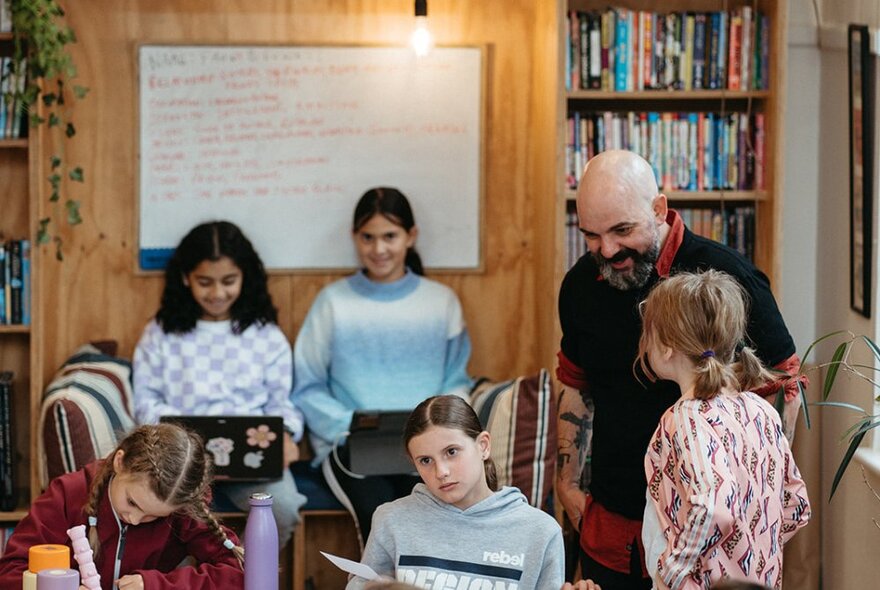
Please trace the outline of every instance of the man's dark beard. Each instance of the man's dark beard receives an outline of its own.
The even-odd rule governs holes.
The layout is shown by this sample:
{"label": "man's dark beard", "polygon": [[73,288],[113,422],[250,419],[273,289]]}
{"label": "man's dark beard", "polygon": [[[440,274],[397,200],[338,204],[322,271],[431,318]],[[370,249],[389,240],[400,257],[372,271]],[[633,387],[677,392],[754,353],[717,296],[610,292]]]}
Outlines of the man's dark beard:
{"label": "man's dark beard", "polygon": [[[660,246],[656,238],[646,252],[641,253],[629,248],[623,248],[611,258],[605,258],[599,252],[591,253],[602,275],[611,286],[619,290],[629,290],[639,288],[645,285],[651,276],[654,266],[659,256]],[[625,271],[617,271],[610,264],[623,261],[630,257],[633,261],[633,267]]]}

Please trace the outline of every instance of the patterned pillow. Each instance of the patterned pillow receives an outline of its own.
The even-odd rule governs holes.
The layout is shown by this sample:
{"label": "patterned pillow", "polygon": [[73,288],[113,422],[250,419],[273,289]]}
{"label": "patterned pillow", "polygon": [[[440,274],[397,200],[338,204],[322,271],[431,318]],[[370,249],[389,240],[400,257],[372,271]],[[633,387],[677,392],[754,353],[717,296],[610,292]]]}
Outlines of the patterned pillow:
{"label": "patterned pillow", "polygon": [[86,345],[77,350],[63,365],[43,394],[38,436],[38,460],[42,461],[40,468],[42,488],[46,487],[49,481],[56,476],[82,468],[87,463],[106,456],[116,448],[119,437],[134,427],[131,382],[131,366],[129,361],[102,353],[96,346]]}
{"label": "patterned pillow", "polygon": [[553,485],[556,441],[556,413],[555,400],[547,371],[542,369],[537,375],[518,378],[500,383],[478,382],[472,391],[470,400],[482,423],[492,436],[491,457],[497,466],[499,485],[517,486],[528,499],[531,505],[553,512],[549,500]]}

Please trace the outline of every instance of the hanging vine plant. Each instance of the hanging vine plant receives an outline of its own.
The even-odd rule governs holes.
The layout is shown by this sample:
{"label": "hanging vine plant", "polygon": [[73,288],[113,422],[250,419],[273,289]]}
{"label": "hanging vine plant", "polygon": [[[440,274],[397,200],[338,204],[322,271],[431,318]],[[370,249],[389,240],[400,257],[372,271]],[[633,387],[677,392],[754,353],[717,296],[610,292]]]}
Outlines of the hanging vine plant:
{"label": "hanging vine plant", "polygon": [[39,219],[36,240],[38,244],[54,243],[56,259],[63,260],[63,241],[59,233],[59,217],[72,226],[81,224],[80,202],[69,195],[68,181],[79,183],[84,182],[84,172],[81,166],[69,164],[65,158],[65,146],[77,133],[71,114],[74,102],[85,98],[88,88],[71,83],[78,74],[67,47],[76,41],[74,32],[64,21],[64,11],[57,0],[10,0],[13,34],[13,58],[10,65],[10,72],[3,74],[17,77],[24,73],[26,84],[16,87],[12,99],[26,111],[31,129],[46,125],[49,131],[52,145],[56,150],[49,158],[50,173],[47,179],[51,189],[49,199],[52,205],[50,215]]}

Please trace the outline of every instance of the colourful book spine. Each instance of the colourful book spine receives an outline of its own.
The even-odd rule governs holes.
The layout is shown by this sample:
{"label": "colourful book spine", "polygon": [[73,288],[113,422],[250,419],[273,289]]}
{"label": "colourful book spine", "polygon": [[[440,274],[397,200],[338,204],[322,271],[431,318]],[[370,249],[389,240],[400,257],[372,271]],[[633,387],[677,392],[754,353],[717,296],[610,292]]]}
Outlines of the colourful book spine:
{"label": "colourful book spine", "polygon": [[31,290],[31,248],[29,240],[21,240],[22,272],[22,324],[27,325],[31,325],[31,299],[32,295]]}
{"label": "colourful book spine", "polygon": [[770,44],[770,29],[768,19],[765,15],[761,20],[760,31],[761,44],[760,63],[761,78],[760,89],[769,89],[769,66]]}
{"label": "colourful book spine", "polygon": [[719,44],[717,57],[718,61],[718,73],[719,89],[724,88],[727,81],[728,42],[728,22],[729,20],[727,12],[719,12],[719,18],[720,22],[719,29]]}
{"label": "colourful book spine", "polygon": [[595,13],[588,13],[589,23],[590,59],[590,66],[589,87],[592,89],[600,89],[602,86],[602,47],[601,16]]}
{"label": "colourful book spine", "polygon": [[675,54],[676,50],[675,25],[676,15],[672,13],[666,15],[665,39],[664,52],[664,88],[675,88],[675,81],[677,72],[675,68]]}
{"label": "colourful book spine", "polygon": [[685,21],[683,40],[683,55],[681,73],[684,90],[691,90],[693,87],[693,68],[695,37],[695,17],[692,13],[685,16]]}
{"label": "colourful book spine", "polygon": [[765,172],[764,174],[765,150],[764,114],[759,112],[754,114],[755,134],[754,142],[755,156],[755,176],[754,185],[756,190],[765,190]]}
{"label": "colourful book spine", "polygon": [[653,66],[651,79],[653,88],[661,89],[665,87],[665,73],[664,69],[665,63],[665,28],[666,20],[664,15],[658,14],[654,14]]}
{"label": "colourful book spine", "polygon": [[629,64],[627,60],[628,54],[628,40],[627,36],[628,30],[627,18],[628,9],[618,9],[616,20],[615,43],[615,68],[614,72],[615,80],[614,91],[626,91],[628,75]]}
{"label": "colourful book spine", "polygon": [[601,65],[602,69],[601,74],[601,90],[608,91],[614,90],[614,44],[615,20],[614,11],[610,9],[602,13],[601,18]]}
{"label": "colourful book spine", "polygon": [[738,14],[734,14],[730,19],[729,29],[728,58],[727,69],[728,73],[727,84],[727,88],[731,90],[741,90],[741,84],[742,59],[741,48],[742,17]]}
{"label": "colourful book spine", "polygon": [[720,34],[720,12],[714,12],[709,15],[709,27],[707,52],[709,89],[719,89],[719,62],[718,57]]}
{"label": "colourful book spine", "polygon": [[694,36],[693,57],[692,80],[693,88],[697,90],[705,88],[706,43],[706,16],[703,12],[695,15],[694,24]]}
{"label": "colourful book spine", "polygon": [[577,12],[579,31],[579,47],[580,81],[579,88],[584,89],[589,88],[590,66],[590,45],[588,15],[584,12]]}
{"label": "colourful book spine", "polygon": [[570,64],[570,86],[571,90],[576,90],[581,88],[580,77],[581,69],[580,46],[580,28],[578,16],[575,11],[570,11],[569,15],[570,41],[569,46]]}
{"label": "colourful book spine", "polygon": [[642,87],[649,89],[654,87],[653,77],[653,39],[654,33],[653,28],[654,20],[654,15],[649,12],[642,12],[643,20],[642,48],[640,53],[642,56],[642,69],[641,73],[642,79]]}
{"label": "colourful book spine", "polygon": [[752,49],[753,31],[754,27],[752,10],[750,6],[743,6],[742,11],[741,48],[741,88],[744,90],[749,90],[753,88],[751,76]]}
{"label": "colourful book spine", "polygon": [[22,324],[22,304],[23,287],[22,278],[22,265],[21,240],[12,240],[8,243],[9,247],[8,255],[9,259],[9,288],[10,306],[9,313],[10,323],[15,324]]}
{"label": "colourful book spine", "polygon": [[8,317],[6,313],[6,293],[5,289],[6,277],[6,267],[7,263],[6,256],[6,247],[4,243],[0,243],[0,325],[8,324]]}
{"label": "colourful book spine", "polygon": [[687,125],[688,135],[688,147],[687,151],[688,171],[688,177],[687,190],[694,191],[698,189],[698,165],[700,151],[699,146],[699,113],[692,112],[688,114],[688,121]]}

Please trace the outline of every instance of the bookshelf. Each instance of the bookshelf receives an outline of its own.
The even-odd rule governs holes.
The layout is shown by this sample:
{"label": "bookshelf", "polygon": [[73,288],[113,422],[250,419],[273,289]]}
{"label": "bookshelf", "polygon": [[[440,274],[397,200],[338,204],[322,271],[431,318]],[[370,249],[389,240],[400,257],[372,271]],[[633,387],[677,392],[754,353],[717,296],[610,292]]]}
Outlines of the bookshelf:
{"label": "bookshelf", "polygon": [[[741,211],[740,228],[749,227],[749,235],[739,234],[740,244],[750,243],[748,254],[775,286],[779,275],[778,249],[780,233],[782,96],[784,79],[780,66],[785,60],[786,3],[779,0],[618,0],[558,0],[557,9],[559,44],[558,82],[556,219],[558,224],[556,280],[560,281],[576,256],[577,236],[572,234],[576,179],[585,160],[600,148],[597,131],[606,139],[613,135],[616,141],[608,146],[642,152],[657,170],[664,167],[651,158],[650,123],[642,130],[651,113],[669,114],[669,119],[699,119],[685,129],[696,129],[695,136],[707,129],[706,119],[729,121],[729,130],[712,135],[699,135],[714,145],[715,138],[729,137],[731,151],[724,153],[738,170],[715,184],[703,176],[695,182],[667,183],[660,170],[661,189],[675,210],[715,211],[714,236],[736,247],[736,211]],[[710,35],[713,12],[727,14],[716,26],[729,32],[734,15],[740,32],[746,19],[752,34],[738,35],[739,43],[748,43],[749,63],[742,71],[743,51],[737,51],[739,82],[733,81],[721,70],[729,68],[730,46],[719,43],[728,59],[715,59],[716,76],[710,89],[707,53],[700,84],[694,75],[694,34],[688,35],[699,14],[706,15]],[[586,30],[587,48],[612,46],[605,38],[631,15],[628,33],[634,32],[640,42],[625,44],[629,64],[618,71],[626,76],[608,81],[602,71],[610,59],[599,50],[597,77],[595,59],[581,53],[580,32]],[[657,15],[681,14],[668,22],[675,33],[660,40],[677,39],[681,51],[654,57]],[[685,172],[703,168],[706,141],[702,141]],[[573,157],[576,144],[587,145],[592,140],[593,148]],[[760,151],[761,181],[756,182],[755,157]],[[665,77],[663,66],[674,65],[672,76]],[[581,84],[581,62],[586,62],[586,76]],[[639,13],[653,25],[640,26]],[[643,43],[645,29],[651,30],[649,43]],[[577,50],[572,54],[569,42],[574,38]],[[572,29],[571,14],[576,15],[576,31]],[[689,145],[686,130],[680,144]],[[616,19],[606,20],[608,12],[614,12]],[[653,46],[639,56],[650,42]],[[761,25],[767,29],[761,39]],[[592,15],[584,19],[578,13]],[[582,122],[592,117],[593,123]]]}
{"label": "bookshelf", "polygon": [[[39,391],[34,391],[37,357],[35,332],[31,329],[34,322],[32,317],[30,325],[15,323],[0,323],[0,371],[11,371],[13,375],[12,403],[10,419],[13,426],[13,468],[16,502],[12,510],[0,511],[0,527],[12,527],[25,516],[36,489],[32,487],[31,458],[34,452],[36,438],[31,418],[38,403]],[[25,137],[9,138],[5,129],[0,139],[0,178],[5,179],[0,185],[0,241],[32,239],[37,217],[32,179],[36,169],[36,152],[33,139]],[[11,33],[0,33],[0,59],[11,56],[13,50]],[[32,250],[30,254],[31,271],[35,270],[38,254]],[[33,280],[31,280],[31,303],[33,300]]]}

